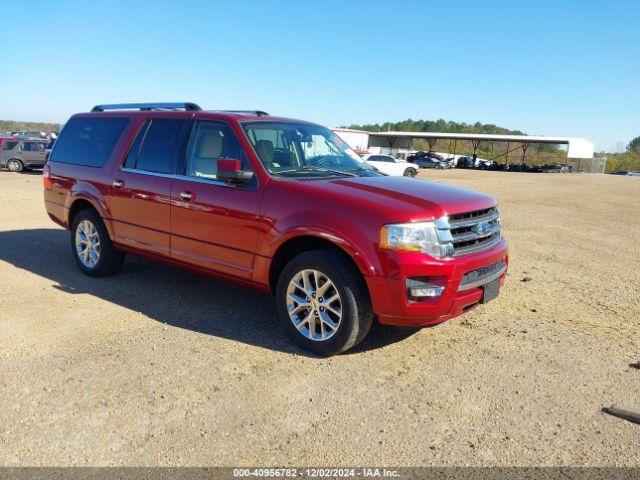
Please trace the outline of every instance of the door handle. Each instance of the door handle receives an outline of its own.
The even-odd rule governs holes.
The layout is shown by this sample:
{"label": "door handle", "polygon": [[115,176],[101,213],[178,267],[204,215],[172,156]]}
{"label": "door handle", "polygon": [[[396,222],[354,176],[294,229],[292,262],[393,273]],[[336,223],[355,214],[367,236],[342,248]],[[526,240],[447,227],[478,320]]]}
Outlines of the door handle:
{"label": "door handle", "polygon": [[185,201],[189,201],[193,198],[193,194],[190,192],[186,191],[180,193],[180,198]]}
{"label": "door handle", "polygon": [[112,186],[116,189],[120,189],[123,187],[124,183],[122,180],[114,180],[112,184]]}

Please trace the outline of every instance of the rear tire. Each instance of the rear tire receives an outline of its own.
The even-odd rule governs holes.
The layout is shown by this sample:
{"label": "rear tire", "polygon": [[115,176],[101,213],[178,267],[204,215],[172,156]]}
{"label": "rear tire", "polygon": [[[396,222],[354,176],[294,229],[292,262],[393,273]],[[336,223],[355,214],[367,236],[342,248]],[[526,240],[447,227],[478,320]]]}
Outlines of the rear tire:
{"label": "rear tire", "polygon": [[71,246],[73,257],[81,271],[89,276],[98,277],[106,276],[115,273],[121,268],[124,258],[124,254],[115,250],[102,220],[98,213],[92,209],[85,209],[76,214],[73,220],[71,230]]}
{"label": "rear tire", "polygon": [[20,160],[16,159],[9,159],[7,162],[6,167],[9,171],[14,172],[20,172],[24,169],[24,165],[23,164]]}
{"label": "rear tire", "polygon": [[[281,322],[292,340],[301,347],[318,355],[329,356],[348,350],[361,341],[369,331],[373,318],[371,304],[364,280],[359,272],[346,262],[334,251],[322,249],[305,252],[289,261],[280,275],[276,289],[276,301],[278,314]],[[306,285],[307,289],[300,288]]]}

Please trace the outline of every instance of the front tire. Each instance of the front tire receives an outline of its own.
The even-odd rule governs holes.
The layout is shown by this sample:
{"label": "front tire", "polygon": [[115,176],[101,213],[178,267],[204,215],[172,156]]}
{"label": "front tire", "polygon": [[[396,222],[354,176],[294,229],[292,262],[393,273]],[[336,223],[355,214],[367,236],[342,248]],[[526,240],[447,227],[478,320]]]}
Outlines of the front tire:
{"label": "front tire", "polygon": [[416,169],[411,167],[409,168],[408,168],[404,171],[403,176],[410,177],[415,177],[417,174],[418,173]]}
{"label": "front tire", "polygon": [[336,252],[329,250],[313,250],[294,257],[284,268],[279,278],[276,290],[277,309],[281,322],[292,340],[301,347],[321,356],[330,356],[350,349],[362,340],[369,331],[373,318],[373,314],[370,301],[364,280],[358,271],[342,259]]}
{"label": "front tire", "polygon": [[98,213],[92,209],[86,209],[79,212],[73,219],[71,230],[71,248],[74,259],[81,271],[87,275],[97,277],[107,276],[116,272],[121,268],[124,258],[124,254],[115,250],[102,220]]}
{"label": "front tire", "polygon": [[7,161],[6,167],[9,171],[14,172],[20,172],[24,169],[24,165],[23,164],[20,160],[16,159],[11,159]]}

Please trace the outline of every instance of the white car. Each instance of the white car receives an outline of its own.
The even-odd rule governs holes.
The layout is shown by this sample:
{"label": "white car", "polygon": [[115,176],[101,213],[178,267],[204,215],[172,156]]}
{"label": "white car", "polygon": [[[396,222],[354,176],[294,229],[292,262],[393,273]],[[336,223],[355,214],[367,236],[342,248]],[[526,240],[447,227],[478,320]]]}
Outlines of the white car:
{"label": "white car", "polygon": [[415,177],[418,172],[418,167],[415,165],[388,155],[376,154],[368,154],[362,156],[363,160],[367,161],[370,165],[385,174],[395,176],[400,176]]}

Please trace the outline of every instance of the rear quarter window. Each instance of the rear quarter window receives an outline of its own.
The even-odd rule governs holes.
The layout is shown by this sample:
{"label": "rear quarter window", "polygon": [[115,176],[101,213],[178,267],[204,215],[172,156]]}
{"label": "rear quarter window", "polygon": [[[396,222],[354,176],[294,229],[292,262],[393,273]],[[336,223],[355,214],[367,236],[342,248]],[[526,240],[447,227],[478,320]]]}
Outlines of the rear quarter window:
{"label": "rear quarter window", "polygon": [[113,117],[105,118],[88,118],[80,117],[70,119],[63,129],[51,154],[49,161],[94,167],[101,167],[105,165],[115,145],[130,119]]}
{"label": "rear quarter window", "polygon": [[12,150],[17,146],[19,142],[15,141],[4,141],[1,145],[0,150]]}

